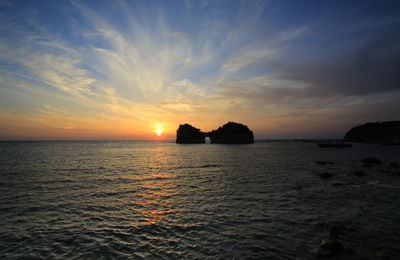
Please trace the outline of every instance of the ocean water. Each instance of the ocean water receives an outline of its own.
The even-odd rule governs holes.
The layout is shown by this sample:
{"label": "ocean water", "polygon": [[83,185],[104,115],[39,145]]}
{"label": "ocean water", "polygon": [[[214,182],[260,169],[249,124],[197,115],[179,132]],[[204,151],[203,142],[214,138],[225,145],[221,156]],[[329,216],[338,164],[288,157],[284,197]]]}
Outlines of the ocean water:
{"label": "ocean water", "polygon": [[[330,236],[328,227],[334,223],[342,227],[338,239],[349,251],[349,259],[375,259],[381,255],[400,260],[400,176],[396,175],[400,170],[390,166],[389,162],[400,162],[400,146],[355,144],[353,148],[339,149],[321,149],[314,143],[273,141],[242,145],[200,144],[194,145],[180,145],[167,141],[73,141],[67,142],[0,142],[0,259],[30,258],[47,259],[93,259],[97,258],[174,259],[314,259],[321,240]],[[363,157],[378,157],[384,164],[367,167],[359,163]],[[333,177],[324,180],[318,175],[323,172],[331,172]],[[352,173],[358,169],[368,175],[360,177]],[[334,164],[319,165],[315,161],[328,161]]]}

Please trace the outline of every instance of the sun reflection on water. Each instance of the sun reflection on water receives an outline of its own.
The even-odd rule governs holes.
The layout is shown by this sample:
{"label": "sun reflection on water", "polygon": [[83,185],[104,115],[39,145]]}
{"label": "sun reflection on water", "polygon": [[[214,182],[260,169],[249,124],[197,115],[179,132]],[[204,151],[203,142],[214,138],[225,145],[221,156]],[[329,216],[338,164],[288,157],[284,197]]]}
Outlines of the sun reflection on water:
{"label": "sun reflection on water", "polygon": [[165,148],[161,145],[157,145],[154,149],[152,157],[148,159],[146,170],[141,176],[140,183],[140,188],[134,199],[130,204],[132,213],[136,216],[135,221],[132,225],[136,227],[146,225],[153,225],[158,223],[164,219],[169,214],[176,212],[175,203],[175,198],[178,193],[176,186],[172,180],[174,176],[166,171],[165,165],[171,164],[170,163],[165,155],[166,153]]}

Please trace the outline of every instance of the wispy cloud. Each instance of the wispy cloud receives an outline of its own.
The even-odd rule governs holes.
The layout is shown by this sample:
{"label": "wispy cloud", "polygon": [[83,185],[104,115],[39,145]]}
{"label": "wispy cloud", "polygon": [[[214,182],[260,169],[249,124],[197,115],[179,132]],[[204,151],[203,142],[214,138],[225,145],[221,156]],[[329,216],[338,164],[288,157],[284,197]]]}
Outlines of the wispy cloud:
{"label": "wispy cloud", "polygon": [[[325,46],[320,46],[317,52],[309,51],[308,45],[318,46],[318,36],[312,24],[283,13],[282,19],[273,15],[283,11],[267,1],[240,1],[230,2],[186,1],[184,5],[163,2],[146,4],[138,2],[119,1],[112,5],[100,1],[95,7],[84,1],[73,1],[66,3],[53,3],[46,7],[57,12],[58,20],[46,18],[43,6],[26,4],[20,7],[24,14],[16,12],[2,13],[0,31],[5,37],[0,37],[0,82],[2,122],[26,129],[30,126],[55,131],[94,131],[102,128],[104,133],[139,133],[162,121],[172,135],[177,124],[187,121],[207,129],[227,120],[243,121],[255,127],[257,133],[279,133],[279,126],[292,127],[291,133],[307,131],[300,126],[317,118],[330,126],[329,119],[343,114],[343,109],[351,110],[354,116],[364,107],[366,111],[383,100],[390,100],[392,105],[381,106],[382,112],[371,118],[390,113],[396,105],[400,82],[397,71],[400,62],[399,39],[397,33],[398,19],[378,19],[381,23],[369,21],[374,28],[393,27],[392,31],[370,37],[370,42],[341,41],[343,48],[321,58]],[[388,93],[393,93],[392,99],[382,96]],[[49,21],[59,22],[53,26]],[[353,26],[352,32],[360,30]],[[15,5],[11,1],[6,7]]]}

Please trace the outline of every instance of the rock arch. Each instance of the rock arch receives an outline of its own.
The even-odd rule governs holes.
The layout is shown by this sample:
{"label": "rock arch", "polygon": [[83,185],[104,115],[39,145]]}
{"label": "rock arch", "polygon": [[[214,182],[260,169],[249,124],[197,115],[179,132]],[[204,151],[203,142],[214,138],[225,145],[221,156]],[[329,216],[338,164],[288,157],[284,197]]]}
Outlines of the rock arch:
{"label": "rock arch", "polygon": [[177,136],[176,143],[205,143],[205,138],[208,137],[210,138],[210,143],[240,144],[247,143],[254,143],[254,136],[252,131],[246,126],[240,123],[229,122],[217,129],[210,132],[203,132],[199,129],[194,127],[189,124],[180,125],[177,131]]}

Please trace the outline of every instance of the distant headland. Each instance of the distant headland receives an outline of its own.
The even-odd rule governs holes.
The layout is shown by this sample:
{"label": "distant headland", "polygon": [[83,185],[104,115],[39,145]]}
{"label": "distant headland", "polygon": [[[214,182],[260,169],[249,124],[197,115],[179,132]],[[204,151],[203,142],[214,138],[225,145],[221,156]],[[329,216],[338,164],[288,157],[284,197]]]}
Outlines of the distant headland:
{"label": "distant headland", "polygon": [[208,137],[210,138],[210,143],[236,144],[254,143],[254,136],[252,131],[246,126],[242,124],[233,122],[229,122],[217,129],[210,132],[203,132],[199,129],[194,127],[189,124],[181,124],[177,131],[177,136],[176,143],[186,144],[193,143],[205,143],[205,138]]}
{"label": "distant headland", "polygon": [[375,143],[388,144],[400,144],[400,121],[389,121],[385,122],[368,123],[354,127],[347,132],[344,138],[346,142]]}

